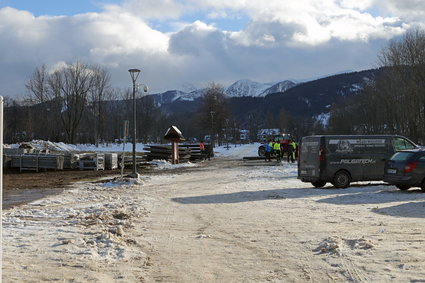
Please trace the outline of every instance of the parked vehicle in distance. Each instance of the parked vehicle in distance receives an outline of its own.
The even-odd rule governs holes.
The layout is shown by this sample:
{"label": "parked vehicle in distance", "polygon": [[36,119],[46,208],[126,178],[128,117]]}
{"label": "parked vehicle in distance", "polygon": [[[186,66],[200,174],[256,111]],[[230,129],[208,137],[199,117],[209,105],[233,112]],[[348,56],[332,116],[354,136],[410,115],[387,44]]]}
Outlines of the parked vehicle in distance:
{"label": "parked vehicle in distance", "polygon": [[269,139],[275,142],[279,142],[280,143],[282,148],[283,148],[283,152],[287,152],[286,151],[287,144],[291,141],[291,136],[288,134],[282,134],[278,135],[274,135],[269,137],[265,140],[264,140],[262,145],[259,146],[258,151],[258,156],[263,157],[265,157],[265,143],[268,142]]}
{"label": "parked vehicle in distance", "polygon": [[417,145],[405,137],[396,135],[324,135],[320,136],[311,136],[303,137],[300,143],[298,166],[298,179],[304,182],[311,182],[314,187],[323,187],[327,182],[331,182],[336,188],[344,188],[349,186],[351,182],[358,181],[371,181],[383,179],[385,162],[396,152],[402,150],[419,148]]}
{"label": "parked vehicle in distance", "polygon": [[420,148],[418,149],[406,150],[395,153],[389,160],[385,163],[383,180],[388,183],[394,185],[401,190],[407,190],[412,187],[420,187],[425,193],[425,148]]}

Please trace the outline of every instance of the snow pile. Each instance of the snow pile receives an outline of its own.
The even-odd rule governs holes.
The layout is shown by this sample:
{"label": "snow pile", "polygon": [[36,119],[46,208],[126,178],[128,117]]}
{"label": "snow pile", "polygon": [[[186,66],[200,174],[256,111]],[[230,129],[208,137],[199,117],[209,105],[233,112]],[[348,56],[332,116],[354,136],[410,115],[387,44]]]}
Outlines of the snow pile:
{"label": "snow pile", "polygon": [[142,184],[142,179],[141,181],[140,177],[136,179],[137,178],[130,178],[126,177],[120,178],[122,177],[117,177],[113,179],[106,182],[101,185],[103,187],[115,187],[122,186],[120,187],[127,186],[138,185]]}
{"label": "snow pile", "polygon": [[344,251],[355,250],[361,249],[364,250],[374,248],[374,244],[369,240],[368,240],[363,237],[359,239],[344,239],[337,236],[332,236],[334,237],[329,237],[322,241],[319,245],[320,246],[313,251],[321,253],[327,253],[339,256],[342,256]]}
{"label": "snow pile", "polygon": [[328,237],[320,243],[318,248],[313,251],[323,253],[335,254],[339,256],[341,255],[341,253],[342,239],[339,237]]}
{"label": "snow pile", "polygon": [[63,143],[64,142],[55,142],[39,140],[33,140],[33,141],[20,144],[16,144],[6,146],[12,148],[18,148],[21,146],[29,146],[34,149],[36,150],[43,151],[63,151],[68,152],[77,151],[79,150],[77,146]]}
{"label": "snow pile", "polygon": [[[39,140],[35,140],[19,144],[15,144],[5,145],[6,148],[19,148],[23,144],[28,145],[37,150],[44,151],[46,150],[51,151],[57,151],[74,152],[78,151],[83,152],[122,152],[124,147],[124,152],[132,152],[132,143],[121,144],[115,143],[104,144],[100,144],[96,148],[96,145],[92,144],[68,144],[61,142],[55,142]],[[145,145],[141,143],[136,143],[136,152],[142,152]]]}
{"label": "snow pile", "polygon": [[3,224],[8,231],[4,238],[4,244],[10,247],[15,246],[19,248],[27,239],[36,238],[40,240],[36,246],[28,245],[27,249],[49,249],[65,257],[71,257],[75,255],[81,255],[81,262],[93,260],[105,260],[109,262],[124,259],[131,257],[131,246],[135,245],[135,240],[128,236],[126,231],[134,228],[133,220],[143,218],[149,213],[140,205],[145,201],[136,196],[121,192],[127,189],[138,189],[133,185],[124,185],[112,187],[106,187],[101,184],[88,184],[74,188],[67,193],[32,202],[26,205],[3,211]]}
{"label": "snow pile", "polygon": [[154,160],[148,163],[157,167],[154,168],[159,169],[172,169],[181,168],[196,167],[197,165],[193,163],[189,162],[177,164],[172,164],[172,163],[165,160]]}

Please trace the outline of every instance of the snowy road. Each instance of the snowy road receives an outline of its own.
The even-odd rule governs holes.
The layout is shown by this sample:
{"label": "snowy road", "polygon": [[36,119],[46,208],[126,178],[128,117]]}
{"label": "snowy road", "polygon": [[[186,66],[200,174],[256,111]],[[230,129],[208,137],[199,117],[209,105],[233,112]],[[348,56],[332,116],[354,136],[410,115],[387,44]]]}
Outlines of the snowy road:
{"label": "snowy road", "polygon": [[49,197],[3,212],[3,282],[40,282],[44,281],[83,282],[335,282],[419,282],[425,278],[424,247],[425,195],[418,190],[403,192],[386,185],[356,185],[341,191],[328,186],[323,189],[314,189],[296,179],[296,165],[269,163],[261,161],[242,161],[240,157],[255,153],[256,145],[228,149],[210,161],[146,177],[141,185],[97,184],[80,183],[60,195]]}

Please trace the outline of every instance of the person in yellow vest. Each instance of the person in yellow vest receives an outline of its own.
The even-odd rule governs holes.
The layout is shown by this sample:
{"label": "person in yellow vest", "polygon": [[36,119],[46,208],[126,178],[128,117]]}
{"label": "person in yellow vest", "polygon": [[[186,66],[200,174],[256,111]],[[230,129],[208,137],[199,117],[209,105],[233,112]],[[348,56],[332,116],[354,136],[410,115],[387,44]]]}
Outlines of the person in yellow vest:
{"label": "person in yellow vest", "polygon": [[276,141],[273,145],[273,149],[276,156],[277,162],[280,162],[281,160],[281,146],[279,142],[280,141]]}

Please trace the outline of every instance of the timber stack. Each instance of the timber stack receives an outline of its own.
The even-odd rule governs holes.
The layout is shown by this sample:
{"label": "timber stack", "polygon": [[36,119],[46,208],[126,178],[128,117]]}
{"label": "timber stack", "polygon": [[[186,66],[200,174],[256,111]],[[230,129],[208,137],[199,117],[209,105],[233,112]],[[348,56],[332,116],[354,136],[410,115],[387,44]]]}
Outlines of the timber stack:
{"label": "timber stack", "polygon": [[[145,157],[147,161],[151,161],[155,159],[161,160],[165,160],[170,161],[172,158],[172,147],[169,145],[148,145],[143,149],[148,152],[146,153]],[[198,144],[179,144],[179,156],[180,162],[197,161],[205,159],[205,155],[201,153],[200,148]],[[208,145],[205,145],[205,150],[208,152],[212,148]]]}
{"label": "timber stack", "polygon": [[[165,160],[169,161],[172,160],[172,147],[169,145],[149,145],[144,148],[144,150],[148,151],[145,156],[147,161],[151,161],[155,159],[160,160]],[[180,162],[188,162],[190,159],[191,155],[191,151],[187,148],[179,147],[179,156]]]}

